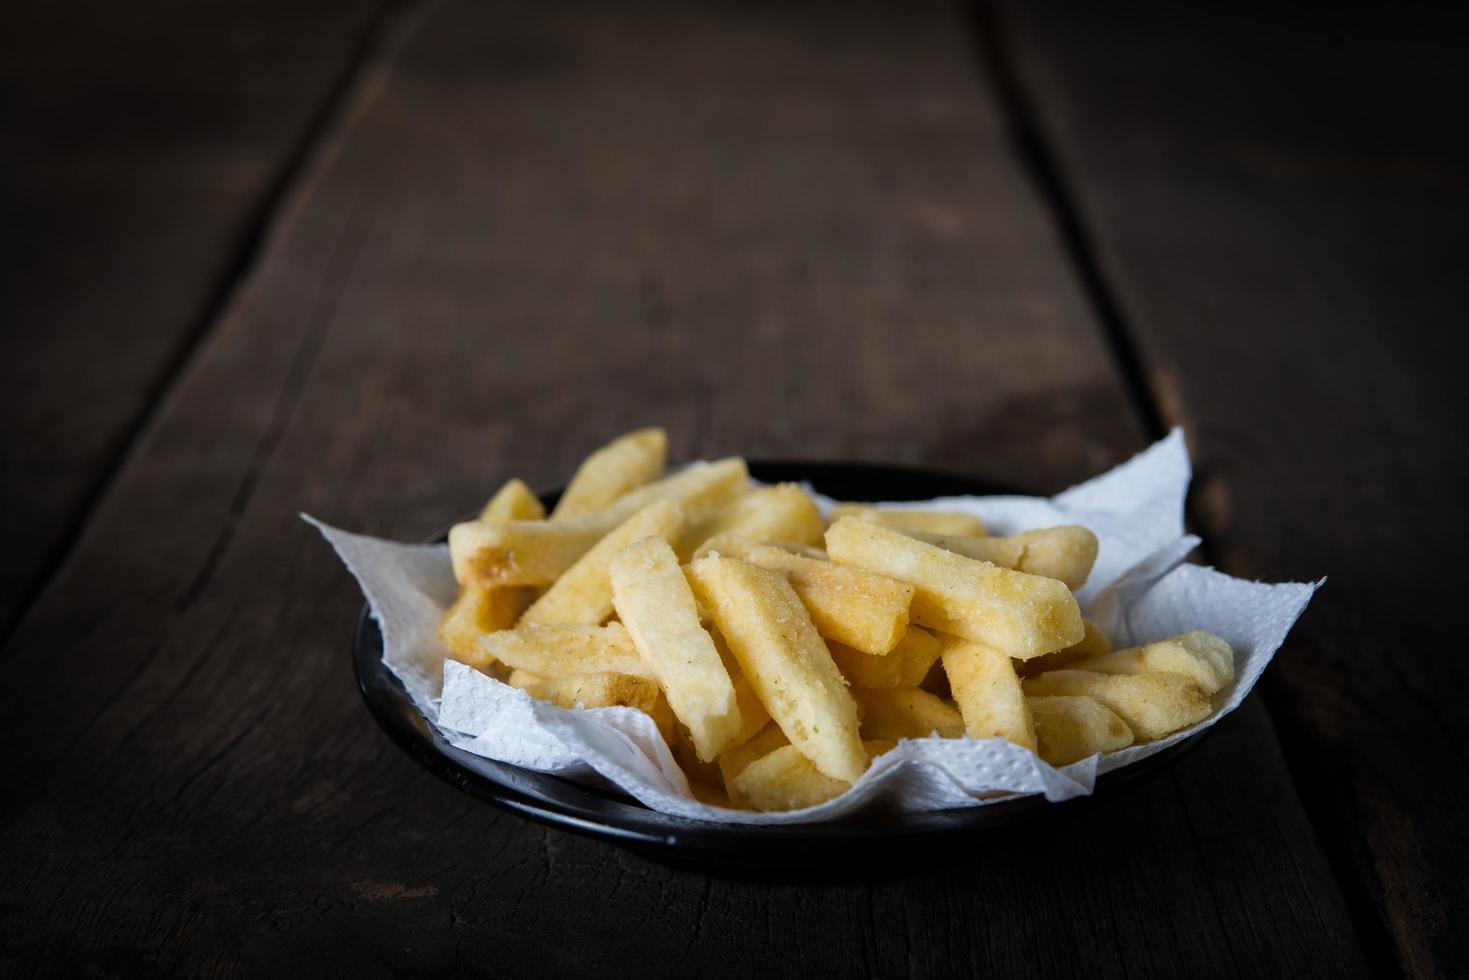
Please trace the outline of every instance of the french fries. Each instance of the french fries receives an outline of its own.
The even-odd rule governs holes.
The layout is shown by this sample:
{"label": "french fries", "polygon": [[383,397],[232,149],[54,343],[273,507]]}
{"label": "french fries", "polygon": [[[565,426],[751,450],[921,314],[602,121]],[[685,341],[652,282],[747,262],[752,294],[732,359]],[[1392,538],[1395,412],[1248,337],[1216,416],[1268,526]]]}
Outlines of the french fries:
{"label": "french fries", "polygon": [[1081,641],[1067,648],[1016,663],[1017,673],[1025,677],[1071,665],[1078,661],[1110,653],[1112,649],[1111,640],[1098,624],[1091,620],[1083,619],[1085,633]]}
{"label": "french fries", "polygon": [[455,578],[463,585],[473,583],[487,586],[550,585],[605,535],[608,529],[600,524],[569,523],[556,524],[535,520],[516,520],[500,524],[471,521],[454,525],[449,532],[448,541]]}
{"label": "french fries", "polygon": [[749,764],[784,746],[789,746],[790,742],[778,725],[771,723],[745,742],[724,752],[717,762],[725,787],[736,804],[749,807],[749,803],[740,796],[735,780]]}
{"label": "french fries", "polygon": [[908,532],[926,533],[935,535],[984,537],[987,532],[984,523],[975,516],[963,513],[877,507],[869,505],[848,503],[838,505],[832,509],[831,518],[833,523],[848,516],[883,527]]}
{"label": "french fries", "polygon": [[544,518],[545,510],[541,502],[524,482],[518,479],[512,479],[503,485],[482,509],[479,520],[491,524],[500,524],[518,520],[538,520]]}
{"label": "french fries", "polygon": [[914,622],[934,630],[981,641],[1017,659],[1027,659],[1070,646],[1085,637],[1079,607],[1069,588],[1057,580],[1017,572],[970,559],[895,531],[848,517],[835,522],[826,533],[827,550],[833,562],[865,568],[915,586],[910,615]]}
{"label": "french fries", "polygon": [[709,633],[701,626],[695,599],[671,546],[661,537],[649,537],[623,548],[612,560],[610,574],[614,606],[637,651],[658,680],[676,717],[687,729],[699,759],[708,764],[738,740],[744,728],[735,689]]}
{"label": "french fries", "polygon": [[700,802],[782,812],[817,805],[846,792],[878,755],[904,739],[1005,738],[1058,767],[1164,737],[1208,717],[1214,695],[1234,681],[1234,651],[1220,638],[1199,630],[1115,652],[1100,626],[1083,618],[1072,591],[1085,583],[1098,556],[1098,539],[1086,528],[1064,525],[993,538],[971,514],[840,504],[826,525],[813,498],[793,483],[751,488],[746,463],[737,457],[698,463],[663,477],[668,438],[653,427],[617,438],[585,459],[549,519],[539,499],[519,480],[506,481],[474,519],[451,528],[448,553],[461,591],[438,625],[438,641],[448,655],[562,709],[632,707],[650,716]]}
{"label": "french fries", "polygon": [[917,687],[878,689],[853,688],[853,694],[866,710],[860,727],[863,739],[884,739],[923,738],[933,735],[943,738],[959,738],[965,734],[965,723],[959,711],[949,703]]}
{"label": "french fries", "polygon": [[1004,738],[1033,751],[1036,747],[1036,737],[1030,712],[1020,681],[1008,656],[1003,652],[982,642],[950,637],[945,639],[942,660],[953,694],[963,719],[965,733],[972,738]]}
{"label": "french fries", "polygon": [[762,542],[780,542],[813,546],[821,541],[825,525],[815,501],[796,485],[787,483],[755,489],[690,533],[686,542],[689,552],[710,538],[728,534]]}
{"label": "french fries", "polygon": [[707,610],[774,720],[795,746],[823,772],[835,779],[855,780],[867,763],[860,743],[857,710],[845,682],[795,592],[782,575],[739,560],[709,556],[688,566],[688,576],[695,594]]}
{"label": "french fries", "polygon": [[560,623],[601,623],[613,613],[613,605],[610,566],[617,553],[629,545],[649,536],[675,537],[683,525],[683,509],[676,500],[662,499],[654,502],[636,512],[602,538],[530,605],[521,618],[520,625],[546,625]]}
{"label": "french fries", "polygon": [[1211,696],[1234,679],[1233,651],[1223,639],[1203,631],[1193,631],[1170,639],[1078,661],[1070,665],[1073,669],[1112,674],[1137,674],[1164,673],[1180,675],[1192,681]]}
{"label": "french fries", "polygon": [[862,569],[846,567],[773,546],[755,543],[739,537],[720,536],[709,541],[705,553],[737,558],[785,575],[822,636],[867,654],[884,655],[900,642],[907,627],[914,590],[911,585]]}
{"label": "french fries", "polygon": [[921,532],[904,531],[910,536],[972,559],[989,562],[1016,571],[1060,580],[1074,591],[1084,585],[1096,560],[1099,548],[1096,536],[1086,528],[1077,526],[1059,526],[1028,531],[1011,536],[978,538],[955,535],[938,535]]}
{"label": "french fries", "polygon": [[[737,798],[756,809],[764,811],[785,811],[818,805],[836,797],[850,787],[850,781],[829,777],[792,744],[777,749],[745,766],[731,785],[731,798]],[[874,757],[892,748],[892,742],[873,740],[863,744],[864,753]]]}
{"label": "french fries", "polygon": [[1085,696],[1057,696],[1028,696],[1037,740],[1037,754],[1052,766],[1061,767],[1096,754],[1115,751],[1130,746],[1134,740],[1133,731],[1122,718],[1093,698]]}
{"label": "french fries", "polygon": [[645,428],[624,435],[591,454],[581,465],[566,488],[551,515],[552,521],[565,521],[597,513],[608,508],[631,491],[647,484],[661,474],[665,463],[667,448],[667,434],[662,428]]}
{"label": "french fries", "polygon": [[521,589],[494,588],[471,584],[465,586],[440,623],[437,635],[441,644],[450,651],[454,658],[470,665],[483,666],[487,663],[482,657],[479,641],[481,635],[509,628],[520,614]]}
{"label": "french fries", "polygon": [[828,647],[837,666],[852,685],[863,688],[882,689],[901,687],[916,687],[923,682],[941,653],[941,642],[934,634],[917,627],[909,627],[901,641],[887,654],[880,656],[870,655],[833,641],[828,642]]}
{"label": "french fries", "polygon": [[637,708],[655,717],[660,694],[656,683],[646,678],[608,672],[572,675],[560,677],[543,677],[527,671],[513,670],[506,683],[539,699],[566,709],[620,706]]}
{"label": "french fries", "polygon": [[591,517],[609,527],[614,526],[650,504],[664,499],[677,501],[683,509],[688,526],[697,526],[736,502],[747,492],[749,480],[748,471],[744,460],[736,457],[709,462],[695,463],[680,471],[630,492],[607,509]]}
{"label": "french fries", "polygon": [[480,659],[464,661],[474,667],[494,662],[547,677],[560,677],[599,673],[618,673],[652,680],[656,677],[639,654],[624,626],[617,624],[602,626],[564,624],[547,626],[524,626],[481,635],[478,643]]}
{"label": "french fries", "polygon": [[[838,796],[850,787],[851,781],[828,776],[794,745],[786,745],[750,763],[735,777],[731,786],[731,796],[760,811],[784,811],[818,805]],[[861,768],[865,768],[865,757]]]}
{"label": "french fries", "polygon": [[1141,674],[1104,674],[1072,669],[1061,669],[1024,680],[1024,691],[1029,696],[1058,695],[1089,696],[1103,704],[1126,722],[1139,742],[1153,741],[1203,720],[1211,711],[1210,697],[1202,688],[1185,677],[1167,673]]}

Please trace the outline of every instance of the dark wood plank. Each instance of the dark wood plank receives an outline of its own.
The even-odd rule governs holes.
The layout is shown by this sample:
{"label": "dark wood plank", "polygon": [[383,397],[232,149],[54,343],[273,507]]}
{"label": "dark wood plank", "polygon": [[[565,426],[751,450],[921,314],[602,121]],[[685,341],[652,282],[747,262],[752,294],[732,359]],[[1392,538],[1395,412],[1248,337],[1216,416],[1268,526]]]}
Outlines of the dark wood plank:
{"label": "dark wood plank", "polygon": [[502,9],[453,1],[434,8],[399,54],[371,70],[349,115],[285,210],[265,255],[141,439],[65,567],[5,651],[0,700],[5,785],[28,788],[0,806],[0,932],[10,967],[55,972],[248,973],[759,974],[1355,975],[1362,958],[1263,711],[1252,702],[1165,777],[987,839],[913,874],[821,883],[754,884],[705,878],[531,825],[474,802],[420,772],[376,731],[354,692],[345,646],[359,596],[296,509],[387,535],[422,536],[512,472],[548,486],[598,440],[636,423],[666,422],[679,457],[719,453],[923,461],[1054,490],[1124,457],[1147,441],[1043,211],[1015,166],[955,10],[939,3],[830,12],[744,5]]}
{"label": "dark wood plank", "polygon": [[7,8],[0,43],[0,309],[0,551],[0,636],[52,567],[138,425],[246,256],[259,216],[314,120],[349,70],[380,3],[376,0],[154,2],[140,7],[72,0]]}
{"label": "dark wood plank", "polygon": [[1469,939],[1456,922],[1469,907],[1465,822],[1469,817],[1469,719],[1459,702],[1468,683],[1457,616],[1469,478],[1463,446],[1469,402],[1462,376],[1463,316],[1469,305],[1469,134],[1456,123],[1469,82],[1464,11],[1409,6],[1368,12],[1339,8],[1291,17],[1234,6],[1209,12],[1150,2],[1108,6],[1006,4],[1022,76],[1094,237],[1096,254],[1138,342],[1164,412],[1187,427],[1202,468],[1196,511],[1224,566],[1238,573],[1273,578],[1331,576],[1286,654],[1270,669],[1267,692],[1311,815],[1346,883],[1379,967],[1414,976],[1460,975],[1469,957]]}

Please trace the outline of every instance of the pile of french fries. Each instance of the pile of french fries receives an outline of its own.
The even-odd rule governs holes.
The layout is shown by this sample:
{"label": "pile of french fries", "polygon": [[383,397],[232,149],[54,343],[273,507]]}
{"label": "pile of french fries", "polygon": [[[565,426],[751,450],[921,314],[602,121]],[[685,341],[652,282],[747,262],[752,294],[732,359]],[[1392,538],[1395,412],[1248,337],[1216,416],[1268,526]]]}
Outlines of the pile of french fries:
{"label": "pile of french fries", "polygon": [[476,519],[452,527],[448,542],[461,593],[442,621],[438,637],[454,658],[562,708],[624,706],[644,710],[658,725],[699,799],[717,805],[771,811],[815,806],[843,792],[901,738],[1008,738],[1057,766],[1162,737],[1208,717],[1212,696],[1233,679],[1233,652],[1223,640],[1202,631],[1115,652],[1106,634],[1082,616],[1073,592],[1087,580],[1098,551],[1097,537],[1081,526],[1064,526],[993,538],[973,515],[842,504],[826,520],[813,499],[796,485],[753,486],[742,458],[697,463],[665,477],[666,433],[651,427],[621,437],[586,458],[550,515],[525,484],[513,479],[497,492]]}

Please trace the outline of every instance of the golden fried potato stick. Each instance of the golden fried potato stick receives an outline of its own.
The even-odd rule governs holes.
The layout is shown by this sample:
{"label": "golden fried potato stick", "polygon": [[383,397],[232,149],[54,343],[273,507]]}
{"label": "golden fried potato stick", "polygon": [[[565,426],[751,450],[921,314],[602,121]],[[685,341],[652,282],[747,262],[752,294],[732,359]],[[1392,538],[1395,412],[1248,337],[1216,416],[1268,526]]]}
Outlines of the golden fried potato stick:
{"label": "golden fried potato stick", "polygon": [[918,532],[906,532],[912,537],[975,560],[986,561],[1008,569],[1061,580],[1073,591],[1085,584],[1097,557],[1099,544],[1095,534],[1083,527],[1073,525],[1031,530],[1007,537],[976,538],[952,535],[937,535]]}
{"label": "golden fried potato stick", "polygon": [[709,539],[720,535],[735,534],[753,541],[814,545],[820,543],[825,525],[815,501],[797,485],[787,483],[753,489],[730,506],[688,533],[684,542],[687,554]]}
{"label": "golden fried potato stick", "polygon": [[623,625],[602,626],[565,624],[546,626],[524,626],[481,635],[478,644],[483,661],[471,665],[498,661],[513,668],[552,678],[595,673],[615,673],[655,680],[655,675],[640,656]]}
{"label": "golden fried potato stick", "polygon": [[1201,721],[1210,714],[1212,707],[1208,694],[1194,682],[1175,674],[1104,674],[1081,670],[1063,669],[1045,673],[1025,680],[1024,689],[1028,696],[1077,695],[1093,697],[1128,723],[1138,742],[1152,741]]}
{"label": "golden fried potato stick", "polygon": [[560,522],[594,514],[606,509],[630,492],[655,480],[662,472],[667,454],[667,434],[662,428],[643,428],[627,433],[589,455],[580,466],[552,512],[551,520]]}
{"label": "golden fried potato stick", "polygon": [[949,703],[917,687],[878,689],[853,688],[853,695],[865,709],[860,731],[864,739],[884,739],[923,738],[935,735],[944,738],[959,738],[965,734],[965,725],[959,710]]}
{"label": "golden fried potato stick", "polygon": [[627,546],[650,536],[676,538],[683,525],[683,507],[675,500],[665,499],[656,501],[641,509],[603,537],[531,604],[521,617],[520,625],[547,625],[557,623],[601,623],[614,613],[610,567],[617,554]]}
{"label": "golden fried potato stick", "polygon": [[845,517],[852,517],[876,525],[896,530],[940,535],[984,537],[987,532],[983,522],[977,517],[966,513],[876,507],[871,505],[846,503],[834,506],[829,519],[833,523]]}
{"label": "golden fried potato stick", "polygon": [[837,666],[853,686],[875,689],[902,687],[916,687],[923,682],[941,653],[941,643],[935,635],[918,627],[910,626],[898,644],[886,654],[881,656],[870,655],[834,641],[828,641],[828,647]]}
{"label": "golden fried potato stick", "polygon": [[1208,694],[1214,694],[1234,680],[1234,653],[1223,639],[1204,631],[1192,631],[1166,640],[1118,651],[1098,657],[1078,661],[1070,665],[1073,669],[1112,674],[1140,674],[1163,673],[1180,675],[1194,682]]}
{"label": "golden fried potato stick", "polygon": [[[747,765],[734,779],[730,795],[755,809],[763,811],[784,811],[819,805],[850,789],[851,781],[836,779],[825,775],[793,745],[777,749]],[[885,740],[870,740],[862,743],[865,755],[874,757],[892,749],[893,742]]]}
{"label": "golden fried potato stick", "polygon": [[1133,731],[1122,718],[1093,698],[1084,696],[1058,696],[1027,697],[1037,737],[1037,754],[1052,766],[1061,767],[1096,754],[1116,751],[1134,743]]}
{"label": "golden fried potato stick", "polygon": [[784,574],[807,610],[820,635],[867,654],[884,656],[898,644],[907,628],[914,589],[911,585],[862,569],[849,567],[791,552],[785,548],[755,543],[739,537],[722,535],[710,540],[707,553],[735,558]]}
{"label": "golden fried potato stick", "polygon": [[916,587],[909,615],[920,626],[981,641],[1016,659],[1027,659],[1070,646],[1083,638],[1085,632],[1077,602],[1069,589],[1057,580],[1008,570],[995,565],[970,559],[895,531],[846,517],[831,525],[826,534],[827,549],[833,562],[868,569]]}
{"label": "golden fried potato stick", "polygon": [[851,781],[834,778],[824,774],[793,744],[778,749],[748,764],[734,779],[730,789],[731,798],[760,811],[786,811],[818,805],[836,797],[851,787]]}
{"label": "golden fried potato stick", "polygon": [[956,637],[945,637],[942,661],[956,702],[963,719],[966,735],[976,739],[1003,738],[1034,751],[1036,747],[1036,737],[1028,705],[1010,658],[1003,652],[985,643]]}
{"label": "golden fried potato stick", "polygon": [[604,522],[609,529],[655,501],[667,499],[676,500],[683,508],[687,525],[693,527],[709,519],[744,496],[749,487],[748,471],[744,460],[737,456],[710,462],[697,462],[675,473],[630,492],[606,510],[586,519]]}
{"label": "golden fried potato stick", "polygon": [[694,596],[671,545],[662,537],[647,537],[620,550],[611,561],[610,578],[613,604],[637,651],[656,677],[679,721],[686,726],[699,759],[711,764],[721,752],[737,742],[744,728],[735,687],[709,633],[701,625]]}
{"label": "golden fried potato stick", "polygon": [[687,566],[688,579],[770,714],[791,741],[825,773],[841,779],[856,779],[867,763],[861,746],[856,704],[804,606],[783,575],[739,560],[710,556]]}
{"label": "golden fried potato stick", "polygon": [[737,804],[748,806],[738,795],[734,787],[734,779],[752,762],[779,748],[791,744],[779,726],[771,723],[745,742],[722,753],[717,761],[726,790]]}
{"label": "golden fried potato stick", "polygon": [[513,588],[491,588],[471,583],[463,587],[458,598],[447,611],[438,628],[437,638],[456,660],[481,667],[490,665],[478,643],[482,635],[509,628],[520,613],[521,590]]}
{"label": "golden fried potato stick", "polygon": [[559,577],[607,533],[608,528],[600,525],[575,523],[555,524],[537,520],[520,520],[490,525],[477,520],[454,525],[447,536],[456,579],[463,585],[472,582],[489,586],[548,585]]}
{"label": "golden fried potato stick", "polygon": [[547,678],[518,668],[510,673],[507,683],[536,698],[566,709],[622,706],[637,708],[656,718],[660,693],[655,682],[649,679],[617,673],[603,672]]}
{"label": "golden fried potato stick", "polygon": [[1083,619],[1085,634],[1081,641],[1067,648],[1016,663],[1016,671],[1022,678],[1071,665],[1087,658],[1098,657],[1111,652],[1112,648],[1110,638],[1097,623],[1089,619]]}
{"label": "golden fried potato stick", "polygon": [[525,483],[518,479],[512,479],[505,483],[482,509],[479,520],[491,524],[500,524],[518,520],[538,520],[545,517],[545,510],[541,502]]}

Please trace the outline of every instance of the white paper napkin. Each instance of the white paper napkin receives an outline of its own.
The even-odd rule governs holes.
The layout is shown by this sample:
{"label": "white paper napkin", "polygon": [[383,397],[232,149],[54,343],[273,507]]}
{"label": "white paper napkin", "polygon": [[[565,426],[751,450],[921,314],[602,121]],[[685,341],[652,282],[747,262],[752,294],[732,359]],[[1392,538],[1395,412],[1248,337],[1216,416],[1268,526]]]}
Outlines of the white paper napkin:
{"label": "white paper napkin", "polygon": [[1094,571],[1077,596],[1085,614],[1101,623],[1119,647],[1167,638],[1192,629],[1205,629],[1226,639],[1236,652],[1236,680],[1215,696],[1215,711],[1206,721],[1169,737],[1056,769],[1021,747],[1000,739],[908,739],[878,758],[848,792],[822,805],[788,813],[750,813],[698,803],[652,720],[631,708],[560,709],[448,658],[435,636],[439,620],[457,594],[446,545],[404,544],[349,533],[301,515],[320,530],[358,581],[383,632],[384,660],[425,716],[450,743],[470,753],[572,779],[604,778],[655,810],[705,821],[773,824],[829,820],[872,806],[911,812],[984,805],[1017,794],[1041,794],[1053,802],[1091,793],[1096,776],[1147,757],[1215,723],[1244,700],[1321,582],[1270,585],[1237,579],[1209,568],[1180,563],[1199,541],[1183,532],[1183,506],[1191,472],[1182,432],[1177,431],[1112,471],[1048,499],[1016,496],[954,497],[888,506],[957,510],[976,514],[997,535],[1062,524],[1082,524],[1097,534],[1101,546]]}

